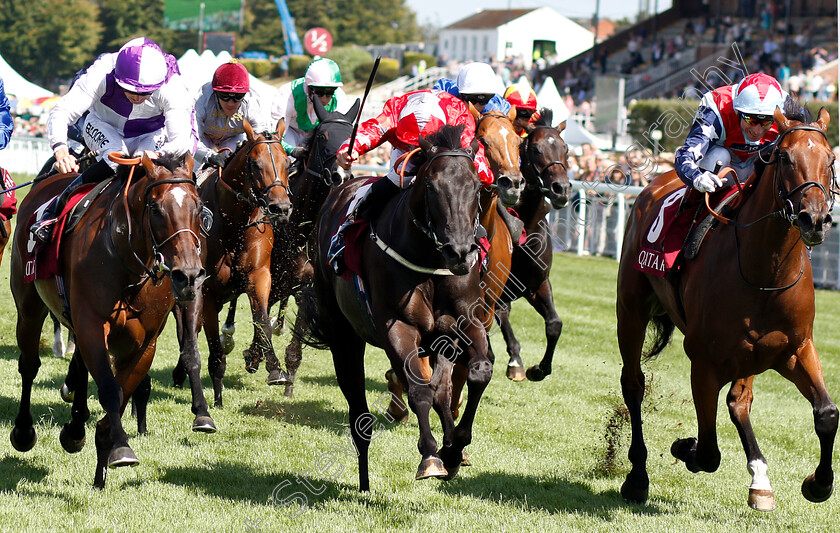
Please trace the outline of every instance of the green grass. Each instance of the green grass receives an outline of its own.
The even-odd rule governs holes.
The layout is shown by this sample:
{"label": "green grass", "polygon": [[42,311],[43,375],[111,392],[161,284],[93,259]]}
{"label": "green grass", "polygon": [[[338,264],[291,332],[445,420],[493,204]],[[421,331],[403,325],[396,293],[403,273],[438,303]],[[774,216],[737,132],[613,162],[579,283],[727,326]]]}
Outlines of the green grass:
{"label": "green grass", "polygon": [[[250,337],[244,298],[240,308],[236,350],[228,359],[224,409],[210,409],[220,431],[215,435],[192,434],[189,391],[170,388],[177,348],[172,321],[166,326],[151,373],[153,378],[148,435],[137,437],[134,420],[126,414],[124,421],[140,465],[110,471],[105,491],[92,489],[94,462],[93,425],[103,412],[91,392],[87,447],[77,455],[65,454],[57,441],[61,425],[69,419],[69,408],[57,394],[68,364],[43,352],[43,363],[32,395],[39,442],[25,455],[14,450],[5,436],[0,444],[0,531],[296,531],[583,531],[587,532],[718,531],[836,531],[840,518],[837,496],[822,504],[810,504],[800,495],[799,484],[816,466],[818,450],[810,407],[792,385],[771,372],[757,379],[753,423],[768,463],[779,506],[772,514],[753,511],[746,505],[749,477],[738,437],[721,405],[718,428],[723,463],[717,473],[691,474],[668,454],[673,440],[696,434],[696,422],[688,384],[688,367],[678,334],[665,352],[645,367],[654,384],[646,404],[645,432],[649,451],[650,499],[647,505],[627,505],[617,492],[630,466],[626,459],[629,427],[619,428],[616,458],[607,458],[606,423],[621,403],[619,382],[620,362],[615,339],[614,288],[617,265],[613,260],[557,254],[552,275],[556,303],[565,325],[555,358],[554,373],[541,383],[512,383],[504,377],[506,358],[500,335],[492,337],[498,360],[491,382],[480,404],[469,455],[473,463],[451,482],[413,480],[419,460],[416,417],[403,425],[390,425],[371,445],[371,493],[359,494],[356,459],[340,452],[345,445],[346,403],[336,385],[329,353],[306,349],[293,400],[284,398],[282,388],[268,388],[264,369],[253,375],[244,372],[241,351]],[[7,304],[0,309],[0,434],[9,435],[21,392],[14,332],[15,310],[8,289],[8,259],[0,268],[0,286]],[[816,335],[830,392],[840,396],[840,326],[834,318],[840,313],[840,293],[818,292]],[[527,365],[535,364],[543,351],[543,322],[525,303],[517,302],[512,316]],[[368,397],[371,404],[383,391],[387,364],[381,351],[370,349],[367,358]],[[271,501],[272,490],[283,481],[291,482],[282,495],[299,491],[307,497],[307,509],[292,519],[293,507],[282,507]],[[314,494],[295,480],[297,473],[320,494]],[[274,340],[281,357],[287,338]],[[331,456],[333,480],[323,476]],[[209,379],[204,379],[205,394],[213,396]],[[439,421],[432,424],[440,440]]]}

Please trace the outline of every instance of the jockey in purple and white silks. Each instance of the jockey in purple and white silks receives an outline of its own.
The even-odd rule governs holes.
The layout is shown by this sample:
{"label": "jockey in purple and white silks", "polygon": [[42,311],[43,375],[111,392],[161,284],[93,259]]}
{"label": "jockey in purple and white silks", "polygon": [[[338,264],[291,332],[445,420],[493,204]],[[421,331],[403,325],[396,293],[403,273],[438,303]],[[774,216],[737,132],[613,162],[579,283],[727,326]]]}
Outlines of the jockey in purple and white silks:
{"label": "jockey in purple and white silks", "polygon": [[250,91],[250,76],[245,66],[235,61],[221,65],[217,68],[211,81],[202,86],[195,104],[198,144],[196,152],[196,163],[197,167],[207,163],[214,166],[223,167],[227,159],[235,150],[238,143],[245,140],[244,120],[248,120],[255,132],[273,131],[274,127],[269,124],[268,113],[264,111],[256,95]]}
{"label": "jockey in purple and white silks", "polygon": [[68,128],[87,112],[82,129],[83,139],[89,149],[97,152],[97,162],[80,175],[57,199],[52,202],[30,230],[40,242],[48,242],[57,216],[72,193],[79,185],[101,181],[113,174],[118,165],[108,159],[109,152],[114,151],[133,156],[147,150],[162,153],[182,154],[195,151],[197,138],[195,133],[193,101],[180,76],[176,59],[163,51],[151,40],[141,37],[129,41],[116,53],[103,54],[80,75],[68,93],[62,97],[50,113],[47,123],[48,136],[56,159],[55,168],[62,173],[78,171],[78,162],[68,149]]}
{"label": "jockey in purple and white silks", "polygon": [[759,151],[777,138],[778,132],[773,116],[777,108],[782,108],[788,95],[773,77],[762,73],[756,73],[746,77],[737,84],[721,87],[704,94],[684,145],[677,150],[675,156],[675,167],[677,174],[683,182],[701,192],[712,192],[725,184],[716,174],[719,167],[728,166],[734,168],[741,182],[752,174],[755,158]]}

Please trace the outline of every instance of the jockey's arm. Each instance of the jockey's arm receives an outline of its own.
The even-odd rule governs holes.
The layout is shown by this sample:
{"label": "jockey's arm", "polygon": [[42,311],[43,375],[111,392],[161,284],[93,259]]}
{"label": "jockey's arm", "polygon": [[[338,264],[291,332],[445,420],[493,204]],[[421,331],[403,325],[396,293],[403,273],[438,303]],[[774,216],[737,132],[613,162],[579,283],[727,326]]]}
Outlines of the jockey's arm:
{"label": "jockey's arm", "polygon": [[0,150],[6,147],[12,134],[14,127],[14,122],[10,112],[10,103],[5,93],[2,79],[0,79]]}
{"label": "jockey's arm", "polygon": [[687,136],[684,144],[675,152],[675,170],[682,181],[690,186],[703,172],[699,167],[699,162],[711,146],[726,136],[716,114],[702,103],[694,122]]}
{"label": "jockey's arm", "polygon": [[166,136],[166,140],[159,150],[160,153],[182,154],[188,151],[194,154],[197,143],[197,136],[193,103],[188,91],[179,76],[175,75],[160,89],[163,103],[164,121],[164,128]]}

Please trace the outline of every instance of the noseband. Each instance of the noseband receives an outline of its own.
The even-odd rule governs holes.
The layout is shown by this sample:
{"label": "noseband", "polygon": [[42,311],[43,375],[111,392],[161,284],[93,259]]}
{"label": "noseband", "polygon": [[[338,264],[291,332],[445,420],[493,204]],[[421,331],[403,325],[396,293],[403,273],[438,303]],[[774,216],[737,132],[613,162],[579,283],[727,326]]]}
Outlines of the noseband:
{"label": "noseband", "polygon": [[319,144],[320,127],[329,124],[343,124],[352,130],[353,124],[345,119],[340,119],[336,118],[323,121],[319,123],[319,131],[313,140],[313,144],[310,149],[311,154],[314,150],[315,165],[307,165],[306,169],[306,173],[321,179],[325,185],[332,187],[332,183],[330,178],[333,166],[333,162],[337,157],[337,153],[324,153],[325,151]]}
{"label": "noseband", "polygon": [[[140,259],[135,250],[131,246],[132,252],[137,260],[142,266],[147,274],[153,281],[156,286],[159,285],[164,275],[169,273],[172,269],[165,263],[165,257],[160,250],[162,246],[181,233],[188,233],[194,237],[198,255],[201,256],[201,242],[197,234],[191,228],[182,228],[175,231],[158,244],[151,225],[151,217],[149,213],[151,209],[151,202],[149,202],[149,194],[152,189],[160,185],[173,184],[191,184],[195,189],[195,184],[191,178],[170,178],[156,181],[155,181],[146,186],[144,193],[145,204],[144,209],[146,216],[149,234],[152,247],[152,255],[156,259],[151,269],[147,268],[144,262]],[[130,230],[129,228],[129,244],[130,242]],[[129,213],[126,218],[130,218]]]}
{"label": "noseband", "polygon": [[526,182],[526,190],[538,190],[544,195],[548,195],[551,191],[545,185],[544,175],[548,169],[555,165],[561,166],[564,172],[568,173],[568,168],[564,163],[558,160],[553,160],[547,163],[542,169],[538,169],[530,155],[529,150],[532,144],[532,136],[534,132],[540,129],[554,129],[549,126],[537,126],[526,138],[524,147],[526,159],[529,168],[538,179],[539,184],[535,185]]}

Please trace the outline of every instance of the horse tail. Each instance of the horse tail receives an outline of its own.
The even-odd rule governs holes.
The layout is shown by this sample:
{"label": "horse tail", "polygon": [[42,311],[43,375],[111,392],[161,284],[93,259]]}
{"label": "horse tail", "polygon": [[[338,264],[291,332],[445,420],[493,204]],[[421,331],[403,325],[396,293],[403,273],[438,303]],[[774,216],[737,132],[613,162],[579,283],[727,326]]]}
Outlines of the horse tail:
{"label": "horse tail", "polygon": [[652,317],[648,326],[649,333],[648,338],[651,342],[650,347],[642,352],[642,357],[648,359],[656,356],[669,344],[676,325],[665,312]]}
{"label": "horse tail", "polygon": [[326,341],[326,336],[321,326],[320,316],[318,308],[318,303],[314,288],[310,286],[302,289],[299,298],[297,298],[298,308],[298,313],[292,333],[296,340],[305,345],[318,349],[325,350],[330,348]]}

